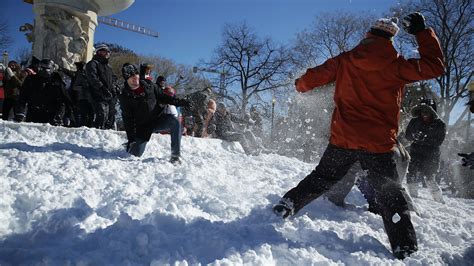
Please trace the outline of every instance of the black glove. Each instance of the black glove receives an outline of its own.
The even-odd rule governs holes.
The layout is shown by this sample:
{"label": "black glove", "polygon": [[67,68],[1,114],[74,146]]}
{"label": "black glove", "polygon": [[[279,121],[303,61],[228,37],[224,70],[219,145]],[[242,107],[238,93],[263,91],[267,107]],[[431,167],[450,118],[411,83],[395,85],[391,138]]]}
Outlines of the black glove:
{"label": "black glove", "polygon": [[187,109],[191,109],[192,107],[192,105],[190,101],[186,99],[176,99],[176,101],[177,104],[174,104],[179,107],[183,107]]}
{"label": "black glove", "polygon": [[469,153],[471,154],[462,153],[458,153],[459,156],[463,157],[462,160],[462,166],[466,166],[470,168],[470,169],[474,169],[474,152]]}
{"label": "black glove", "polygon": [[410,14],[403,18],[402,25],[403,25],[403,29],[408,33],[413,35],[425,29],[426,28],[425,24],[425,20],[422,14],[418,12],[416,12]]}
{"label": "black glove", "polygon": [[426,135],[421,131],[417,132],[413,134],[413,139],[416,141],[421,141],[425,139],[426,137]]}

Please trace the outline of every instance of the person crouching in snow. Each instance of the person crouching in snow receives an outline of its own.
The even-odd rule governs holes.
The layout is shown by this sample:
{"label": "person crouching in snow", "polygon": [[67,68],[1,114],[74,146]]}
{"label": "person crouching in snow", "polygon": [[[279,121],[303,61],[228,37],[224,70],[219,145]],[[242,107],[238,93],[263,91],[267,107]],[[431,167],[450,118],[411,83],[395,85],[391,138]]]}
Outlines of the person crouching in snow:
{"label": "person crouching in snow", "polygon": [[379,19],[372,26],[364,39],[353,49],[328,60],[323,64],[310,69],[301,77],[295,81],[296,90],[302,93],[335,81],[335,107],[332,117],[330,141],[317,167],[295,187],[288,191],[273,208],[274,212],[284,218],[294,215],[306,205],[326,192],[344,176],[354,163],[360,162],[362,168],[367,170],[367,179],[373,189],[393,253],[396,258],[402,259],[417,251],[417,238],[409,213],[407,203],[397,176],[396,165],[393,159],[399,125],[400,105],[405,84],[417,81],[438,77],[444,73],[443,55],[437,38],[433,30],[425,27],[424,17],[419,13],[413,13],[404,18],[403,27],[410,34],[415,35],[419,46],[420,59],[405,59],[399,55],[393,46],[392,39],[398,32],[397,19]]}
{"label": "person crouching in snow", "polygon": [[171,157],[170,162],[174,164],[180,163],[181,126],[178,120],[174,115],[164,113],[164,108],[161,104],[169,104],[189,108],[190,104],[187,100],[168,96],[151,81],[140,78],[138,69],[133,64],[125,63],[122,68],[122,74],[125,81],[120,100],[120,104],[124,125],[128,140],[126,147],[127,152],[135,156],[141,156],[144,152],[147,142],[150,140],[152,133],[164,130],[169,130],[171,138]]}
{"label": "person crouching in snow", "polygon": [[441,190],[436,182],[435,177],[439,169],[440,163],[440,147],[445,138],[446,132],[446,125],[439,117],[436,111],[436,105],[434,101],[430,99],[424,99],[416,106],[412,110],[413,117],[408,124],[405,134],[405,138],[409,141],[411,141],[410,150],[412,161],[409,167],[407,177],[407,186],[410,194],[414,197],[418,197],[418,189],[419,181],[424,179],[431,193],[434,200],[441,203],[444,203]]}

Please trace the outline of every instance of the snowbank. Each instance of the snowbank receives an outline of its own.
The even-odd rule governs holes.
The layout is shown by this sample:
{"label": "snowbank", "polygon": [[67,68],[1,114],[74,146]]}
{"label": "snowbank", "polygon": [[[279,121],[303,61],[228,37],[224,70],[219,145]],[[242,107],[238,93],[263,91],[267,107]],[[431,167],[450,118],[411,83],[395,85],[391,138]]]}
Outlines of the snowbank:
{"label": "snowbank", "polygon": [[380,217],[369,213],[364,199],[355,187],[346,200],[354,205],[346,209],[338,208],[322,198],[310,204],[295,217],[284,222],[272,214],[271,207],[283,193],[300,181],[315,165],[276,155],[245,156],[239,144],[210,139],[183,138],[183,164],[178,166],[168,163],[170,144],[168,135],[154,135],[142,158],[129,157],[122,149],[125,133],[84,128],[73,129],[37,124],[0,122],[0,196],[0,264],[91,265],[235,264],[272,265],[348,264],[353,265],[382,264],[398,264],[431,265],[435,264],[472,265],[474,261],[473,218],[474,201],[447,197],[445,206],[432,201],[428,191],[421,190],[421,198],[415,199],[421,210],[421,216],[412,217],[418,235],[420,251],[402,262],[392,257]]}

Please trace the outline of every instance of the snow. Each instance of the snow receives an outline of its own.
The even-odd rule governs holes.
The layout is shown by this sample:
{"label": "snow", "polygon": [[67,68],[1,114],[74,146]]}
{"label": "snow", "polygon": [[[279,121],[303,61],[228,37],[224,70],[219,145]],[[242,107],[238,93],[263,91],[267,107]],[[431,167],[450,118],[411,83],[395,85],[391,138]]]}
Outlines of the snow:
{"label": "snow", "polygon": [[421,198],[415,199],[422,213],[412,218],[419,241],[419,252],[403,261],[396,260],[391,254],[381,218],[367,211],[367,203],[355,187],[346,200],[350,205],[345,209],[336,206],[322,198],[315,200],[294,217],[285,221],[271,213],[271,206],[289,189],[296,185],[315,165],[276,155],[246,156],[239,144],[210,139],[184,137],[182,143],[183,164],[174,166],[168,162],[170,151],[169,135],[154,135],[142,158],[129,157],[122,149],[125,133],[84,128],[71,129],[39,124],[0,122],[0,259],[0,265],[192,265],[201,264],[224,265],[404,265],[474,265],[473,217],[474,201],[446,196],[446,204],[435,203],[426,189],[420,189]]}

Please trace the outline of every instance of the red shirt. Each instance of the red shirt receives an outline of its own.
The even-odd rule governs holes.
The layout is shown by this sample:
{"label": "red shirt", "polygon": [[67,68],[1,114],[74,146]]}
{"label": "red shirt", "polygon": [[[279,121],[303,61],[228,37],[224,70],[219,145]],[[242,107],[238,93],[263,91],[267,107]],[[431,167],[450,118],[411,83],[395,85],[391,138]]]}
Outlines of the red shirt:
{"label": "red shirt", "polygon": [[133,90],[132,89],[133,94],[138,96],[139,95],[144,93],[144,88],[141,86],[140,85],[137,89]]}

